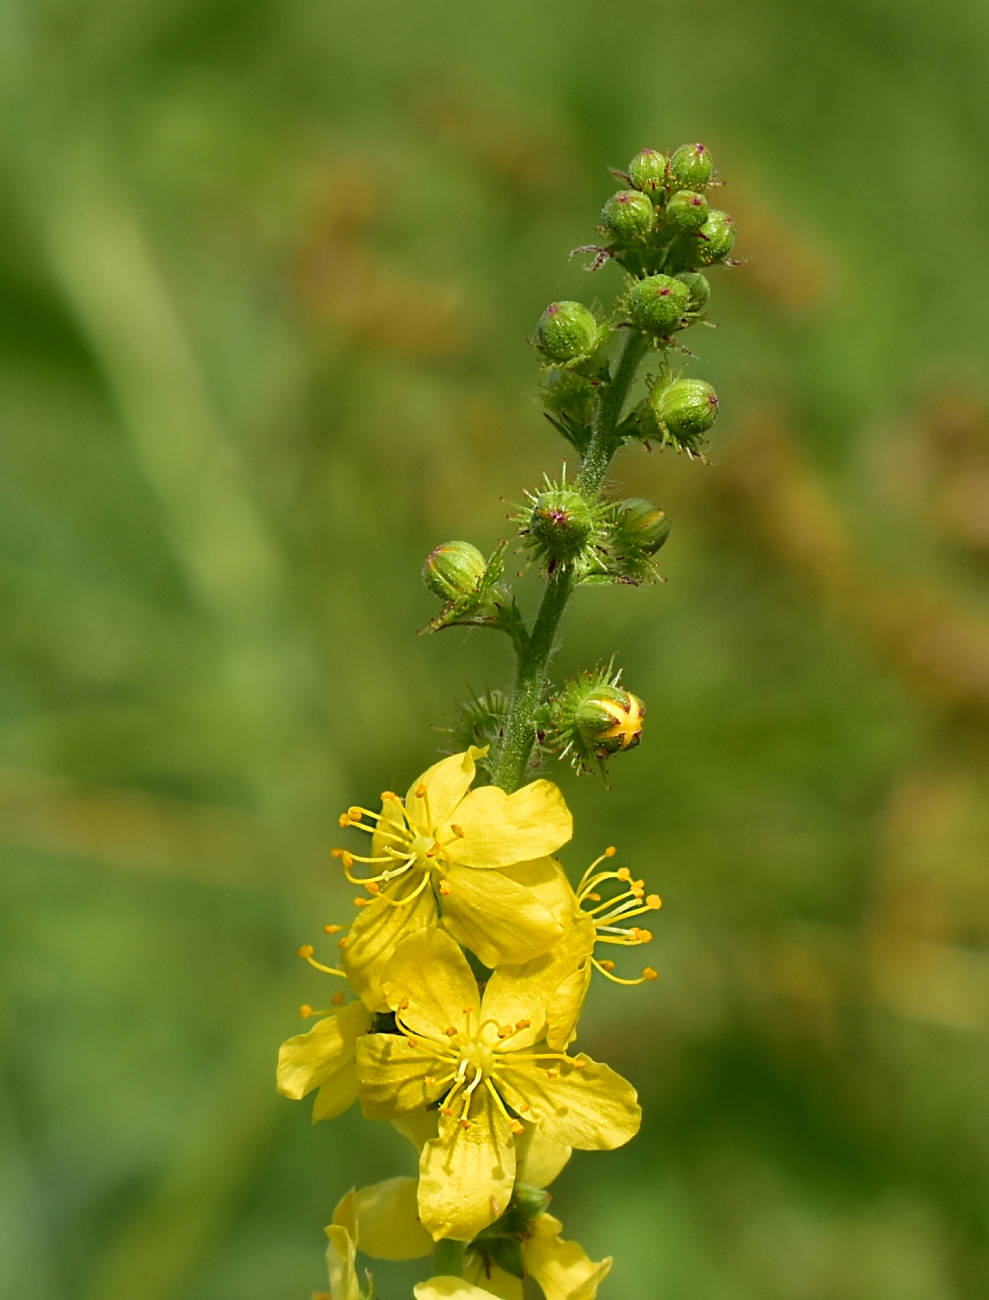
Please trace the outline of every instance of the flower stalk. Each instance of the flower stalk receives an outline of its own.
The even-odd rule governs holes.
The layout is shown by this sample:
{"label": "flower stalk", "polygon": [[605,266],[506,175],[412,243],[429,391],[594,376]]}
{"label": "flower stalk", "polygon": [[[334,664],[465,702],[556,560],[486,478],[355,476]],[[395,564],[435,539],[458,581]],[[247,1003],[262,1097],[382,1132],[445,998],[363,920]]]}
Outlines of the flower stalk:
{"label": "flower stalk", "polygon": [[603,206],[591,271],[613,262],[625,272],[621,290],[607,317],[575,301],[549,304],[531,339],[542,358],[544,413],[577,455],[576,467],[530,491],[514,515],[518,544],[546,580],[542,599],[530,628],[505,580],[505,539],[488,556],[467,540],[440,543],[426,558],[422,578],[443,606],[423,631],[484,627],[507,634],[516,659],[512,688],[472,696],[451,729],[454,750],[414,779],[404,797],[393,791],[340,813],[344,843],[332,853],[356,894],[352,918],[323,927],[337,950],[327,955],[306,942],[298,953],[317,972],[346,982],[352,997],[337,991],[299,1009],[314,1027],[285,1041],[279,1053],[278,1091],[295,1100],[314,1092],[313,1120],[333,1119],[358,1100],[365,1119],[390,1122],[418,1152],[418,1178],[398,1177],[345,1193],[326,1231],[331,1300],[377,1300],[373,1280],[360,1284],[356,1259],[432,1259],[432,1276],[414,1288],[415,1300],[522,1300],[523,1278],[535,1278],[546,1300],[594,1300],[612,1260],[592,1262],[547,1211],[550,1186],[575,1150],[608,1151],[634,1138],[642,1119],[635,1088],[609,1067],[574,1047],[587,988],[597,975],[627,989],[659,978],[653,966],[629,967],[629,951],[652,942],[653,933],[639,924],[662,903],[608,846],[573,885],[557,855],[573,837],[572,817],[559,787],[536,773],[547,758],[567,759],[578,773],[598,771],[642,740],[647,707],[621,681],[612,659],[557,685],[551,671],[566,608],[577,589],[609,583],[633,586],[658,579],[655,557],[669,537],[670,522],[662,509],[639,496],[618,501],[609,494],[608,469],[618,448],[635,440],[698,458],[719,408],[712,386],[673,370],[679,332],[706,322],[707,268],[726,262],[735,236],[730,216],[709,206],[712,161],[704,145],[685,145],[671,155],[644,149],[619,176],[626,185]]}

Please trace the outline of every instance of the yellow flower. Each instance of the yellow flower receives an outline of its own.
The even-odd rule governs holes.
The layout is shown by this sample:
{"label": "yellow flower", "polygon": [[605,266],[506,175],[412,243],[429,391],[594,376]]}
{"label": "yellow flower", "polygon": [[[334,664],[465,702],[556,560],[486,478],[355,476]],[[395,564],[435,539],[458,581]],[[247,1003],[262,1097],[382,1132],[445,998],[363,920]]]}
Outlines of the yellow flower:
{"label": "yellow flower", "polygon": [[279,1049],[277,1073],[278,1092],[290,1098],[300,1099],[315,1088],[319,1089],[313,1107],[313,1121],[332,1118],[346,1111],[357,1097],[357,1086],[354,1065],[356,1043],[359,1036],[365,1034],[370,1026],[371,1016],[362,1002],[356,1001],[320,1020],[309,1032],[290,1038]]}
{"label": "yellow flower", "polygon": [[[351,882],[364,885],[373,897],[356,900],[363,910],[341,943],[342,964],[350,983],[372,1010],[383,1010],[386,1004],[380,984],[382,970],[398,943],[409,934],[433,925],[441,913],[446,930],[488,966],[522,962],[550,948],[560,937],[564,928],[539,898],[538,886],[554,876],[556,866],[547,858],[572,836],[572,819],[559,788],[540,779],[510,795],[494,785],[470,790],[475,774],[475,759],[485,751],[472,748],[435,764],[413,784],[404,802],[388,791],[383,796],[380,814],[354,806],[341,817],[341,825],[360,828],[372,834],[372,854],[363,857],[341,849],[335,850]],[[357,861],[371,866],[372,874],[361,878],[352,871]]]}
{"label": "yellow flower", "polygon": [[[334,1275],[339,1281],[333,1300],[356,1300],[345,1288],[357,1282],[354,1257],[356,1248],[373,1259],[408,1260],[431,1255],[433,1242],[418,1219],[416,1179],[399,1177],[347,1194],[336,1207],[331,1225],[326,1229],[335,1257],[331,1266],[331,1286]],[[520,1217],[517,1228],[509,1230],[520,1242],[523,1271],[536,1279],[548,1300],[593,1300],[598,1285],[611,1268],[611,1258],[594,1264],[577,1244],[560,1240],[561,1223],[544,1212],[528,1222]],[[504,1300],[522,1300],[522,1280],[496,1266],[484,1250],[483,1238],[469,1250],[464,1279],[432,1279],[416,1288],[415,1296],[429,1300],[447,1296],[467,1300],[491,1296]]]}
{"label": "yellow flower", "polygon": [[419,1214],[434,1239],[448,1238],[469,1241],[505,1211],[517,1172],[514,1136],[525,1133],[525,1122],[535,1124],[555,1143],[581,1149],[612,1149],[629,1140],[638,1130],[641,1114],[633,1087],[617,1074],[582,1054],[573,1059],[536,1042],[540,1026],[525,1013],[531,1004],[524,985],[512,972],[494,971],[481,1000],[473,975],[458,945],[436,927],[410,936],[394,954],[383,977],[383,990],[396,1016],[397,1033],[367,1035],[357,1042],[356,1065],[360,1101],[366,1117],[388,1119],[440,1102],[438,1137],[425,1143],[420,1157]]}

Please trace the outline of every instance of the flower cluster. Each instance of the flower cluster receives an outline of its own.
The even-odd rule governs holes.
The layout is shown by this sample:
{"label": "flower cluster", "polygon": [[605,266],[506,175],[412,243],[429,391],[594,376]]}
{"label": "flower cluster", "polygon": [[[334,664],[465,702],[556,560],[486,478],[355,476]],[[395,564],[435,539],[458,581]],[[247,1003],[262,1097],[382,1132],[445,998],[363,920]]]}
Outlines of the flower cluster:
{"label": "flower cluster", "polygon": [[[329,1230],[334,1300],[355,1300],[354,1249],[386,1259],[427,1254],[437,1240],[465,1243],[467,1260],[460,1286],[464,1300],[493,1275],[536,1276],[549,1299],[593,1295],[587,1279],[603,1277],[608,1265],[591,1265],[577,1247],[559,1240],[560,1225],[541,1210],[527,1216],[533,1189],[544,1187],[566,1163],[573,1149],[606,1150],[621,1146],[639,1130],[640,1112],[633,1087],[608,1067],[570,1049],[594,969],[623,984],[656,978],[651,967],[632,979],[614,974],[615,962],[600,955],[601,945],[638,946],[652,934],[631,922],[661,905],[626,868],[611,869],[612,848],[591,865],[575,891],[554,854],[572,837],[572,817],[556,784],[537,779],[513,793],[475,783],[478,750],[472,748],[436,763],[413,784],[404,800],[385,791],[379,812],[352,806],[340,817],[342,827],[367,834],[369,852],[334,850],[349,881],[363,890],[351,925],[326,927],[339,937],[340,967],[320,964],[309,945],[299,951],[312,965],[346,979],[358,998],[320,1013],[314,1028],[283,1043],[278,1064],[278,1090],[296,1100],[317,1089],[313,1119],[334,1118],[358,1099],[366,1118],[390,1121],[420,1148],[419,1180],[393,1180],[345,1198]],[[431,1282],[416,1294],[432,1300]]]}

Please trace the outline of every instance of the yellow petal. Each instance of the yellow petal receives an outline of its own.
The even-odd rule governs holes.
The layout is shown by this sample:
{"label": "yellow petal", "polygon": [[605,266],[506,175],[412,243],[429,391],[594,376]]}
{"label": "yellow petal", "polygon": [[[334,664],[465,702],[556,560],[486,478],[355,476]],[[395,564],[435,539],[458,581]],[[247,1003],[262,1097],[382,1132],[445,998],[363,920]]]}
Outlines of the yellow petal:
{"label": "yellow petal", "polygon": [[352,987],[372,1011],[387,1011],[387,1000],[381,986],[381,976],[396,947],[403,939],[435,923],[437,916],[437,907],[431,887],[427,886],[413,901],[395,907],[394,902],[408,897],[422,881],[421,872],[412,872],[392,884],[390,888],[363,909],[352,925],[341,953],[341,964]]}
{"label": "yellow petal", "polygon": [[574,1061],[514,1062],[509,1052],[499,1058],[499,1080],[503,1081],[502,1094],[513,1108],[528,1107],[520,1112],[526,1120],[537,1122],[548,1136],[566,1145],[585,1150],[609,1150],[624,1144],[638,1131],[642,1117],[634,1088],[608,1066],[594,1062],[582,1053]]}
{"label": "yellow petal", "polygon": [[447,1090],[450,1084],[426,1085],[425,1075],[440,1077],[443,1064],[417,1046],[413,1046],[405,1037],[393,1034],[370,1034],[359,1039],[356,1054],[356,1072],[361,1109],[366,1118],[391,1119],[405,1112],[423,1108],[434,1101]]}
{"label": "yellow petal", "polygon": [[454,1099],[455,1115],[441,1116],[438,1138],[426,1144],[420,1157],[419,1212],[423,1224],[435,1240],[447,1237],[468,1242],[504,1212],[511,1196],[515,1173],[514,1145],[507,1120],[482,1084],[474,1095],[468,1128],[463,1127],[459,1118],[460,1108]]}
{"label": "yellow petal", "polygon": [[561,1223],[550,1215],[542,1214],[532,1224],[533,1235],[522,1244],[523,1260],[526,1270],[534,1276],[542,1289],[547,1300],[594,1300],[598,1286],[610,1270],[612,1262],[610,1257],[598,1263],[592,1263],[577,1243],[560,1241]]}
{"label": "yellow petal", "polygon": [[390,1120],[393,1127],[415,1147],[418,1154],[426,1142],[437,1136],[439,1115],[436,1110],[421,1110],[408,1111]]}
{"label": "yellow petal", "polygon": [[356,1189],[352,1189],[343,1196],[335,1208],[332,1220],[332,1225],[344,1228],[356,1247],[358,1237]]}
{"label": "yellow petal", "polygon": [[576,1027],[585,998],[591,982],[592,968],[590,960],[584,960],[578,968],[561,981],[547,1008],[547,1022],[546,1040],[549,1047],[555,1050],[565,1050],[576,1036]]}
{"label": "yellow petal", "polygon": [[496,1296],[501,1300],[523,1300],[523,1284],[521,1279],[506,1272],[497,1265],[491,1264],[490,1273],[486,1272],[484,1260],[475,1256],[464,1268],[464,1279],[478,1287],[483,1286],[485,1294]]}
{"label": "yellow petal", "polygon": [[369,1028],[370,1016],[361,1002],[354,1002],[319,1021],[306,1033],[291,1038],[281,1045],[278,1058],[277,1083],[279,1094],[298,1100],[314,1088],[321,1086],[333,1075],[353,1063],[356,1039]]}
{"label": "yellow petal", "polygon": [[579,909],[574,892],[560,862],[553,857],[542,857],[529,862],[522,862],[503,868],[503,873],[532,891],[540,901],[563,926]]}
{"label": "yellow petal", "polygon": [[[465,752],[449,756],[431,767],[410,787],[406,800],[406,810],[410,823],[425,834],[448,822],[467,793],[476,775],[475,759],[484,755],[488,751],[471,746]],[[420,798],[414,792],[422,786],[426,786],[427,798]]]}
{"label": "yellow petal", "polygon": [[414,1300],[497,1300],[491,1293],[461,1278],[445,1276],[433,1278],[414,1287]]}
{"label": "yellow petal", "polygon": [[314,1101],[312,1113],[313,1122],[335,1118],[346,1111],[357,1098],[357,1084],[356,1073],[353,1062],[337,1072],[321,1085]]}
{"label": "yellow petal", "polygon": [[560,791],[554,784],[545,780],[538,780],[509,795],[495,785],[472,790],[456,809],[455,823],[463,833],[463,837],[444,831],[440,836],[451,861],[477,868],[498,868],[551,855],[572,837],[572,818]]}
{"label": "yellow petal", "polygon": [[493,967],[505,962],[518,963],[551,947],[563,934],[560,924],[533,894],[500,871],[483,872],[453,864],[447,875],[448,893],[442,896],[444,926],[453,937],[476,954],[484,965]]}
{"label": "yellow petal", "polygon": [[572,1148],[548,1137],[537,1124],[526,1124],[524,1133],[516,1138],[517,1181],[541,1189],[552,1183],[568,1162],[572,1153]]}
{"label": "yellow petal", "polygon": [[415,1033],[444,1041],[449,1027],[461,1032],[466,1028],[465,1007],[473,1008],[475,1025],[480,999],[476,981],[464,956],[456,942],[439,927],[429,927],[404,940],[396,950],[383,975],[382,986],[390,1007],[400,1011],[402,1022]]}
{"label": "yellow petal", "polygon": [[356,1192],[357,1243],[360,1250],[372,1258],[386,1260],[406,1260],[431,1255],[434,1243],[419,1221],[417,1202],[417,1179],[409,1177],[395,1177]]}
{"label": "yellow petal", "polygon": [[[532,1023],[526,1034],[511,1038],[508,1045],[514,1050],[541,1039],[551,1021],[550,1008],[561,993],[561,987],[593,951],[596,934],[593,924],[585,919],[570,917],[561,935],[551,950],[521,964],[500,966],[491,977],[484,998],[485,1017],[495,1018],[499,1024],[516,1023],[522,1018]],[[483,880],[489,876],[502,873],[484,873]],[[567,1002],[565,1009],[569,1012],[573,1007]]]}
{"label": "yellow petal", "polygon": [[360,1300],[360,1289],[355,1267],[355,1259],[356,1251],[354,1241],[345,1227],[332,1224],[325,1229],[329,1242],[326,1255],[331,1290],[332,1300]]}

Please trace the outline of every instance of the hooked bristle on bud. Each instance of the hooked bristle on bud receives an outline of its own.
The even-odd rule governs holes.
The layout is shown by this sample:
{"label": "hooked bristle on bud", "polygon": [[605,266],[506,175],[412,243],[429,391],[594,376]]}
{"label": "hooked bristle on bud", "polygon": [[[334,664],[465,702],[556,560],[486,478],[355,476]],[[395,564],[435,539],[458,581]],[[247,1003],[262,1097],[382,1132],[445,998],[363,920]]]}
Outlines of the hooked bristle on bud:
{"label": "hooked bristle on bud", "polygon": [[474,593],[484,576],[487,565],[483,554],[471,544],[465,541],[452,541],[437,546],[427,557],[423,565],[422,576],[425,584],[433,594],[446,602]]}
{"label": "hooked bristle on bud", "polygon": [[707,186],[713,174],[713,162],[709,152],[703,143],[681,145],[670,157],[668,170],[671,181],[679,188],[700,190]]}
{"label": "hooked bristle on bud", "polygon": [[695,191],[679,190],[671,197],[664,210],[663,219],[665,224],[679,231],[694,231],[703,226],[709,216],[709,205],[705,196]]}
{"label": "hooked bristle on bud", "polygon": [[655,202],[661,199],[667,178],[668,160],[665,154],[649,148],[643,150],[633,158],[628,167],[628,176],[633,188],[647,194]]}
{"label": "hooked bristle on bud", "polygon": [[633,325],[646,333],[663,336],[667,335],[678,327],[689,302],[689,291],[686,285],[678,279],[662,274],[657,274],[636,282],[629,291],[628,300],[629,312]]}
{"label": "hooked bristle on bud", "polygon": [[573,301],[553,302],[546,308],[539,320],[536,331],[536,345],[551,358],[560,362],[570,362],[585,358],[595,350],[600,341],[599,327],[592,312],[583,304]]}
{"label": "hooked bristle on bud", "polygon": [[647,195],[633,189],[617,192],[606,201],[601,213],[601,227],[612,238],[623,244],[638,244],[644,242],[652,232],[655,222],[655,213],[652,201]]}

